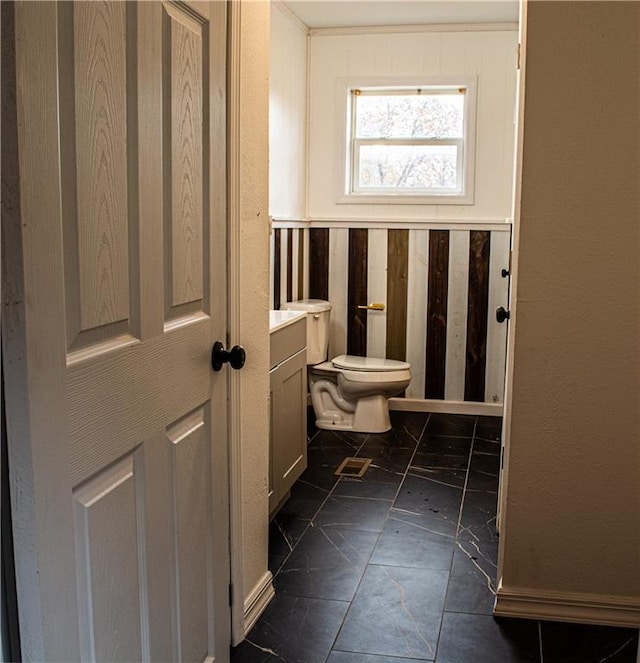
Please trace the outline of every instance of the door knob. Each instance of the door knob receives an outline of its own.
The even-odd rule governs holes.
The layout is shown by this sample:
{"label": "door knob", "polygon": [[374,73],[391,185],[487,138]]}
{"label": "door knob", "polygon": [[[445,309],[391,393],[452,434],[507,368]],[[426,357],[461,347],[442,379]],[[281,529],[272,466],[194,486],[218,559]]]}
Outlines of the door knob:
{"label": "door knob", "polygon": [[510,311],[506,310],[505,308],[501,306],[496,311],[496,319],[498,323],[502,323],[510,318]]}
{"label": "door knob", "polygon": [[211,364],[214,371],[220,371],[224,363],[229,363],[232,368],[236,370],[240,369],[245,365],[246,355],[244,348],[238,345],[234,346],[230,351],[225,350],[222,341],[216,341],[213,346],[211,357]]}
{"label": "door knob", "polygon": [[504,278],[508,277],[510,275],[510,271],[507,269],[503,268],[501,271],[501,276]]}

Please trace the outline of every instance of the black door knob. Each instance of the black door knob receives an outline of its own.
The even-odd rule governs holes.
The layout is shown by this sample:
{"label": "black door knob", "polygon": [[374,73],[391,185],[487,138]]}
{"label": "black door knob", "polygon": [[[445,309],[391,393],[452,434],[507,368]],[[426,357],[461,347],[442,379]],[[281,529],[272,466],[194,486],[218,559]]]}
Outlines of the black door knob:
{"label": "black door knob", "polygon": [[496,319],[498,323],[502,323],[510,318],[510,311],[507,311],[504,307],[500,306],[496,311]]}
{"label": "black door knob", "polygon": [[236,370],[240,369],[245,365],[246,355],[244,348],[238,345],[234,346],[230,351],[226,351],[222,342],[216,341],[213,346],[211,358],[211,364],[214,371],[220,371],[224,363],[229,363],[232,368]]}
{"label": "black door knob", "polygon": [[510,271],[504,268],[501,271],[501,276],[504,278],[508,277],[510,275]]}

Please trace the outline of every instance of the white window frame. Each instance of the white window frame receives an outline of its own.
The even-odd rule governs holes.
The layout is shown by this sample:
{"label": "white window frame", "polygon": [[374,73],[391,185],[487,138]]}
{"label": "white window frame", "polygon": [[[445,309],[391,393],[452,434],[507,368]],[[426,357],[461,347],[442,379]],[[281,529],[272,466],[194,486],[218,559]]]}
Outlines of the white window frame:
{"label": "white window frame", "polygon": [[[361,79],[341,79],[342,94],[337,95],[341,101],[341,113],[345,116],[344,127],[343,177],[336,202],[340,204],[382,204],[469,205],[474,203],[476,112],[476,77],[465,76],[429,77],[417,79],[389,78]],[[379,92],[400,93],[410,89],[439,92],[455,90],[465,88],[465,109],[462,138],[427,139],[359,139],[355,138],[356,113],[353,104],[355,99],[354,90],[361,90],[365,94]],[[443,190],[419,191],[399,190],[395,188],[370,190],[359,187],[359,164],[358,155],[362,145],[386,145],[456,145],[462,156],[457,162],[458,166],[457,180],[461,182],[461,190],[453,192]]]}

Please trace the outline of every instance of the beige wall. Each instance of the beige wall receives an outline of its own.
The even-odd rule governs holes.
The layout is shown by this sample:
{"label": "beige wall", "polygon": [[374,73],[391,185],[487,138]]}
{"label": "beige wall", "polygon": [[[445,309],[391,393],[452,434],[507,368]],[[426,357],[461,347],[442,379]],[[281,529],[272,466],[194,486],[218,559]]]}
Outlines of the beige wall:
{"label": "beige wall", "polygon": [[[582,606],[582,620],[616,621],[608,606],[625,606],[628,623],[640,624],[640,95],[640,2],[543,2],[535,1],[528,4],[522,193],[511,420],[505,517],[502,530],[503,562],[498,608],[507,607],[509,597],[546,596],[560,605],[570,595]],[[585,608],[589,603],[599,607],[593,612]]]}

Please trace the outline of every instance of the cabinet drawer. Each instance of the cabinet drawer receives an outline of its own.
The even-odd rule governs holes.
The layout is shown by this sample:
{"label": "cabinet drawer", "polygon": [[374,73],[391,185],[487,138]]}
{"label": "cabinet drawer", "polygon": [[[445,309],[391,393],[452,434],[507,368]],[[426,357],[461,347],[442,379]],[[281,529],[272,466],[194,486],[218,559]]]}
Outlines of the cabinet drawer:
{"label": "cabinet drawer", "polygon": [[302,317],[293,323],[276,330],[270,334],[270,367],[273,368],[301,350],[306,346],[306,318]]}

